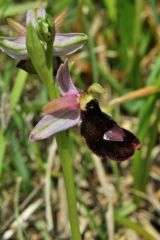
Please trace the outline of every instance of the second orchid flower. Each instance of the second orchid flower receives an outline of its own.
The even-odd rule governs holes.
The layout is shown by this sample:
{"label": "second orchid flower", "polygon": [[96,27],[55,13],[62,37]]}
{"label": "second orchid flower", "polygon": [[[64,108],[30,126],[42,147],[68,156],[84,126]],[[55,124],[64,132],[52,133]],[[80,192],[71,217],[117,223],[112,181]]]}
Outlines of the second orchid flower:
{"label": "second orchid flower", "polygon": [[[15,21],[12,22],[12,26],[19,34],[19,36],[15,37],[7,37],[1,36],[0,39],[0,50],[2,51],[11,57],[16,59],[19,60],[23,60],[28,58],[28,55],[26,45],[26,27],[23,25]],[[56,33],[53,45],[53,55],[56,56],[62,56],[70,54],[74,52],[83,47],[84,44],[88,38],[86,34],[80,33]],[[36,15],[33,10],[29,10],[27,13],[26,18],[26,26],[30,21],[35,27],[36,25],[36,18],[39,19],[45,19],[46,17],[46,13],[44,8],[40,8],[42,9],[38,9]]]}

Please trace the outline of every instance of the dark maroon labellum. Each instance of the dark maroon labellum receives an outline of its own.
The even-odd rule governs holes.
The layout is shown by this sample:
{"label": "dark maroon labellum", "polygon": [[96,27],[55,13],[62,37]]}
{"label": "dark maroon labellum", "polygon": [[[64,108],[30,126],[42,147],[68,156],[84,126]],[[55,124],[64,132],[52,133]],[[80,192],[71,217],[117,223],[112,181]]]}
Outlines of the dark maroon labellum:
{"label": "dark maroon labellum", "polygon": [[125,129],[120,127],[111,117],[101,111],[97,100],[91,100],[86,106],[86,110],[81,111],[81,117],[82,121],[81,126],[81,133],[83,137],[84,137],[89,148],[97,155],[104,158],[108,158],[117,161],[122,161],[127,159],[133,155],[136,150],[140,149],[140,143],[137,137],[129,131]]}

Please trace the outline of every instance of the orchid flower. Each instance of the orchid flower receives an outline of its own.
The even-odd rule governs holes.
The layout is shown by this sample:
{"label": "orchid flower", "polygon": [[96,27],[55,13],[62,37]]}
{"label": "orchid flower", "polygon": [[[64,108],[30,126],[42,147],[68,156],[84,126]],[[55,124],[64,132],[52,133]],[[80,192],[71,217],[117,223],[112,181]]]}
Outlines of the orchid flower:
{"label": "orchid flower", "polygon": [[44,106],[43,111],[45,115],[38,123],[35,127],[30,134],[30,140],[33,141],[47,138],[52,135],[56,134],[58,132],[63,131],[76,125],[80,122],[80,102],[79,102],[82,91],[76,88],[74,85],[69,73],[67,59],[64,64],[61,64],[57,72],[56,79],[56,81],[59,87],[60,92],[62,96],[55,99],[54,99]]}
{"label": "orchid flower", "polygon": [[[28,59],[28,55],[26,45],[26,27],[19,23],[14,20],[10,20],[10,22],[12,26],[19,34],[19,36],[15,37],[5,37],[1,36],[0,39],[0,50],[5,53],[11,57],[15,59],[22,60]],[[82,33],[56,33],[53,45],[53,55],[56,56],[62,56],[70,54],[74,52],[83,47],[84,44],[87,39],[86,35]],[[29,10],[26,15],[26,25],[30,22],[32,22],[33,26],[36,27],[36,20],[39,19],[45,19],[46,17],[46,13],[44,8],[42,8],[37,10],[37,14],[35,16],[35,12],[33,10]]]}

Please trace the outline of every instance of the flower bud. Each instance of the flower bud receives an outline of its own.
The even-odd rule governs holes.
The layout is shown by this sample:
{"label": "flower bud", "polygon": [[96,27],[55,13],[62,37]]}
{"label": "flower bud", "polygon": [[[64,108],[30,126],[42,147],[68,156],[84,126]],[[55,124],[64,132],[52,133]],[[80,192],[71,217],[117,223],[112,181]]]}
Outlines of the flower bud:
{"label": "flower bud", "polygon": [[46,42],[46,43],[50,41],[54,41],[55,31],[54,25],[52,19],[48,14],[47,16],[44,20],[44,18],[37,18],[37,32],[39,37],[41,41]]}

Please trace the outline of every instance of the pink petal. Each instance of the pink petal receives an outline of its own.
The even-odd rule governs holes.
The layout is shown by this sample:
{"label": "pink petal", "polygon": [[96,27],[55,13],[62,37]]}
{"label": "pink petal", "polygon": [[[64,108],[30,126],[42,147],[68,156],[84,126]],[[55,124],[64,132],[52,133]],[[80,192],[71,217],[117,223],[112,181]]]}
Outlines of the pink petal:
{"label": "pink petal", "polygon": [[126,135],[122,128],[121,128],[117,126],[114,127],[110,130],[105,133],[104,134],[103,138],[104,140],[113,141],[123,141],[125,136],[126,136]]}
{"label": "pink petal", "polygon": [[74,93],[75,95],[79,95],[78,91],[74,85],[72,80],[70,76],[70,74],[68,68],[68,61],[66,60],[64,64],[61,64],[57,72],[56,78],[58,85],[60,89],[61,94],[64,95],[68,93]]}
{"label": "pink petal", "polygon": [[57,111],[68,110],[75,110],[79,109],[79,105],[77,95],[73,94],[67,94],[67,95],[57,98],[54,99],[48,103],[43,107],[43,112],[49,114]]}
{"label": "pink petal", "polygon": [[74,110],[76,111],[65,111],[57,112],[53,114],[48,114],[39,121],[39,122],[31,132],[29,137],[31,141],[34,141],[47,138],[52,135],[57,133],[58,132],[63,131],[74,126],[78,124],[80,120],[80,114],[79,110]]}

